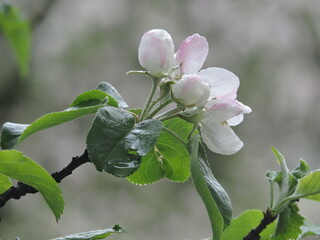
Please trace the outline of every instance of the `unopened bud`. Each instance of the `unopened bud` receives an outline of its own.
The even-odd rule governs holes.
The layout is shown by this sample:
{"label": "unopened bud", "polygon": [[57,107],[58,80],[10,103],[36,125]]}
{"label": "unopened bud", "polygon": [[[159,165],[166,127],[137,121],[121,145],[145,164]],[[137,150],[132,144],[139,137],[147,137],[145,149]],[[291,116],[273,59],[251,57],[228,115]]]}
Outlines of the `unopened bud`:
{"label": "unopened bud", "polygon": [[143,35],[139,45],[138,54],[138,58],[141,66],[148,70],[151,75],[158,76],[168,72],[172,70],[174,59],[174,44],[172,39],[170,35],[167,31],[160,29],[154,29],[147,32]]}
{"label": "unopened bud", "polygon": [[209,85],[205,82],[201,80],[201,78],[197,75],[184,75],[181,80],[180,80],[175,84],[173,92],[174,97],[175,101],[187,107],[202,106],[206,103],[210,95],[210,90]]}

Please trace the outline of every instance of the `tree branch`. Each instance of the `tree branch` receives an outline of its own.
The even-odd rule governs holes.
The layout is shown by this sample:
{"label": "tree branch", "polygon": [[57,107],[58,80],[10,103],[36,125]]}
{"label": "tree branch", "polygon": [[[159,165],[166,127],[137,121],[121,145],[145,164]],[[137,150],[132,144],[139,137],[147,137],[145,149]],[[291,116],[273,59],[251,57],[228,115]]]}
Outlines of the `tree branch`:
{"label": "tree branch", "polygon": [[[29,193],[31,194],[39,192],[37,190],[29,185],[25,184],[21,182],[18,182],[16,186],[11,186],[8,190],[1,194],[0,195],[0,208],[4,206],[10,199],[19,199]],[[73,157],[71,162],[64,168],[60,171],[56,172],[51,175],[56,182],[59,183],[66,177],[72,174],[73,170],[74,170],[83,164],[90,161],[87,150],[85,150],[83,154],[81,156]]]}
{"label": "tree branch", "polygon": [[261,239],[260,234],[266,227],[274,221],[276,220],[277,216],[278,215],[272,215],[268,208],[268,210],[265,211],[267,212],[263,212],[264,217],[263,218],[260,223],[256,228],[251,230],[249,234],[242,239],[244,240],[257,240]]}

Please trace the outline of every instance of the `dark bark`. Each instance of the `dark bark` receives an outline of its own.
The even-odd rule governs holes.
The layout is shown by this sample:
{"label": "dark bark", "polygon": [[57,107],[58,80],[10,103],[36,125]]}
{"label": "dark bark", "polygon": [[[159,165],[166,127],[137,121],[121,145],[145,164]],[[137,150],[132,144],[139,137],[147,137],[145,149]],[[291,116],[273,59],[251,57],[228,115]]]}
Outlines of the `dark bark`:
{"label": "dark bark", "polygon": [[268,210],[262,214],[264,214],[264,216],[260,223],[256,228],[251,230],[249,234],[242,239],[244,240],[257,240],[261,239],[260,234],[263,230],[277,218],[277,215],[273,216],[269,210]]}
{"label": "dark bark", "polygon": [[[4,206],[10,199],[19,199],[27,194],[31,194],[39,192],[38,191],[32,187],[28,185],[21,182],[18,182],[16,186],[14,186],[10,187],[7,191],[1,194],[0,195],[0,208]],[[87,151],[86,149],[83,154],[81,156],[73,157],[71,162],[64,168],[60,171],[56,172],[51,175],[56,182],[59,183],[66,177],[72,174],[73,170],[74,170],[83,164],[90,161]]]}

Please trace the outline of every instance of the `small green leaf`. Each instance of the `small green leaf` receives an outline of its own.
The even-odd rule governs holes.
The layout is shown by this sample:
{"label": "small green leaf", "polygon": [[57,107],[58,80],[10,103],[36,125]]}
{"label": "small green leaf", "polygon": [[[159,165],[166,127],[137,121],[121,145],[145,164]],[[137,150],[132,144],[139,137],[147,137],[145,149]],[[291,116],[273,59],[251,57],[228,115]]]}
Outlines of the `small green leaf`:
{"label": "small green leaf", "polygon": [[29,136],[39,131],[61,124],[75,119],[84,116],[94,113],[100,108],[106,105],[106,103],[111,104],[118,106],[114,99],[107,94],[99,90],[91,90],[81,94],[71,103],[70,107],[63,111],[50,113],[43,116],[34,121],[30,125],[13,123],[8,122],[3,125],[1,135],[1,145],[2,149],[9,149],[13,148],[22,141]]}
{"label": "small green leaf", "polygon": [[[250,231],[258,226],[263,218],[263,214],[261,210],[250,209],[242,213],[237,217],[233,219],[230,225],[223,233],[221,237],[221,240],[242,240]],[[269,224],[265,230],[260,234],[261,238],[261,240],[270,240],[272,235],[274,232],[276,223],[274,222],[270,224]]]}
{"label": "small green leaf", "polygon": [[12,186],[12,183],[9,177],[0,173],[0,194],[1,194],[7,190]]}
{"label": "small green leaf", "polygon": [[298,212],[299,210],[296,204],[292,203],[282,211],[279,215],[276,229],[274,238],[271,239],[274,240],[294,240],[298,238],[302,231],[301,231],[300,227],[303,225],[304,219]]}
{"label": "small green leaf", "polygon": [[320,170],[317,170],[312,172],[304,177],[300,179],[299,178],[298,184],[295,191],[290,198],[293,199],[305,198],[310,199],[316,201],[320,201]]}
{"label": "small green leaf", "polygon": [[64,202],[61,191],[58,185],[55,181],[47,171],[35,162],[28,158],[24,156],[21,152],[14,150],[4,150],[0,152],[0,173],[7,176],[11,177],[31,186],[40,192],[44,198],[46,202],[54,214],[57,220],[59,219],[63,211],[64,206]]}
{"label": "small green leaf", "polygon": [[126,177],[133,173],[140,166],[141,157],[145,156],[153,147],[160,133],[162,126],[161,122],[157,120],[145,120],[135,125],[135,119],[131,113],[114,107],[105,107],[98,110],[87,137],[87,148],[91,160],[95,165],[98,171],[104,170],[107,172],[119,177]]}
{"label": "small green leaf", "polygon": [[95,88],[102,91],[106,93],[114,99],[115,99],[121,108],[127,108],[128,106],[127,104],[122,97],[118,92],[115,87],[110,84],[111,83],[104,82],[102,82]]}
{"label": "small green leaf", "polygon": [[219,240],[225,227],[229,225],[231,221],[232,215],[232,207],[231,202],[229,197],[223,188],[214,177],[209,166],[203,146],[199,143],[200,139],[199,135],[194,135],[191,139],[189,144],[189,148],[191,155],[191,175],[196,189],[198,193],[202,199],[205,205],[210,219],[213,237],[213,240]]}
{"label": "small green leaf", "polygon": [[296,187],[297,183],[297,178],[292,175],[287,166],[285,160],[284,156],[276,149],[272,147],[272,150],[277,159],[279,164],[281,168],[281,172],[279,172],[279,176],[277,176],[277,172],[275,172],[271,174],[271,172],[267,173],[267,178],[271,179],[271,175],[273,176],[275,181],[279,184],[280,192],[278,200],[274,207],[274,209],[276,209],[278,213],[280,213],[286,208],[290,201],[286,201],[285,205],[283,200],[286,200],[288,196],[292,194],[294,191]]}
{"label": "small green leaf", "polygon": [[125,233],[125,231],[118,225],[117,225],[114,227],[101,230],[97,230],[86,232],[75,234],[59,238],[51,239],[54,240],[93,240],[104,239],[108,237],[113,234],[118,234]]}
{"label": "small green leaf", "polygon": [[150,151],[147,155],[142,158],[141,163],[137,171],[136,171],[126,179],[132,183],[140,185],[144,185],[153,183],[163,178],[165,174],[164,170],[160,167],[160,163],[159,162],[157,153],[154,151]]}
{"label": "small green leaf", "polygon": [[297,178],[298,179],[300,179],[310,173],[310,170],[308,165],[307,162],[302,159],[300,159],[300,163],[299,166],[298,166],[291,172],[293,176]]}
{"label": "small green leaf", "polygon": [[22,76],[26,76],[28,72],[29,58],[30,53],[31,37],[31,30],[29,22],[22,17],[20,11],[15,7],[8,4],[9,3],[0,2],[0,30],[2,30],[4,34],[12,48],[15,54],[18,61],[20,72]]}

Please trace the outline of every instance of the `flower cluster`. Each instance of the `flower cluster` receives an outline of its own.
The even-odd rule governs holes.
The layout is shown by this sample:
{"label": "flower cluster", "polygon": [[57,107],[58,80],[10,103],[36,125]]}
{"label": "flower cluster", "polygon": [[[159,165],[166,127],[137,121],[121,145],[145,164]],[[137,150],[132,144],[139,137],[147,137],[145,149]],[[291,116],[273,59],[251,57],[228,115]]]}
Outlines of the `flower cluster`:
{"label": "flower cluster", "polygon": [[178,104],[186,107],[187,110],[194,109],[202,114],[199,122],[201,135],[204,142],[211,151],[221,154],[229,155],[237,152],[242,148],[243,143],[234,132],[231,127],[241,123],[243,119],[243,114],[250,113],[251,109],[240,102],[236,100],[238,88],[240,84],[237,76],[231,72],[222,68],[212,67],[205,69],[201,69],[208,54],[209,48],[206,38],[197,34],[187,37],[180,45],[174,54],[174,43],[169,33],[161,29],[154,29],[145,33],[142,38],[139,47],[138,53],[139,62],[148,72],[152,76],[160,78],[167,78],[176,80],[172,90],[173,96],[173,100]]}

